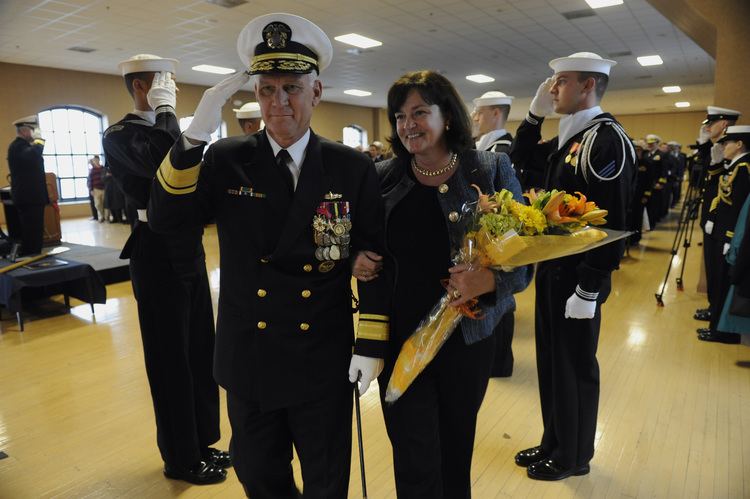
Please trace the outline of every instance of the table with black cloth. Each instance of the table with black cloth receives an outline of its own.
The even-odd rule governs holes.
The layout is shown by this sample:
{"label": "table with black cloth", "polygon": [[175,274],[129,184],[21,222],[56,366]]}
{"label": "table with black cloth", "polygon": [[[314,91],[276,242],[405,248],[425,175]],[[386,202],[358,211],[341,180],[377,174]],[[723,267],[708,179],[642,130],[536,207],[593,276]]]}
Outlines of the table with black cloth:
{"label": "table with black cloth", "polygon": [[[20,330],[24,330],[22,310],[22,291],[26,288],[37,288],[47,296],[60,293],[64,295],[65,304],[69,309],[69,296],[91,304],[92,314],[94,310],[93,304],[98,303],[102,304],[106,302],[106,288],[99,274],[89,264],[64,259],[54,256],[49,256],[69,263],[47,268],[30,269],[21,267],[0,275],[0,305],[4,306],[9,312],[16,314]],[[0,270],[12,263],[6,259],[0,259]],[[41,263],[47,260],[41,260],[34,263]]]}

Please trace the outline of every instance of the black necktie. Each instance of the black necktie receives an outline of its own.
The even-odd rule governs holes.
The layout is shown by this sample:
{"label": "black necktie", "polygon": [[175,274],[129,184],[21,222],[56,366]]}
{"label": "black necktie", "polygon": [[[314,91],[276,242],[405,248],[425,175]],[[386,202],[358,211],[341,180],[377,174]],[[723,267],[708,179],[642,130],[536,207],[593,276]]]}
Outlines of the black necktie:
{"label": "black necktie", "polygon": [[290,193],[294,193],[294,180],[292,174],[288,165],[292,160],[290,155],[286,149],[281,149],[276,156],[276,162],[280,170],[280,172],[288,188]]}

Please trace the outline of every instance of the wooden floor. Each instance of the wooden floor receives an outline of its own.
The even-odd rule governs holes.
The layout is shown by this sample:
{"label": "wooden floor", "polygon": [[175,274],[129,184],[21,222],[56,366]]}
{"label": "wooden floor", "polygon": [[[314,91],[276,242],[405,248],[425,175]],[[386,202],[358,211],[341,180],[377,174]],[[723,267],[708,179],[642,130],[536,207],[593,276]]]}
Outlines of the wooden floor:
{"label": "wooden floor", "polygon": [[[625,260],[614,278],[615,288],[605,308],[599,350],[602,386],[596,453],[590,474],[556,483],[534,482],[512,461],[515,451],[538,444],[541,430],[533,340],[533,288],[519,295],[514,346],[516,366],[513,378],[491,381],[479,418],[472,474],[474,498],[529,497],[750,498],[750,348],[742,345],[707,344],[697,341],[694,328],[706,325],[692,320],[692,312],[706,301],[696,290],[700,246],[689,249],[684,292],[676,291],[673,279],[666,288],[664,308],[657,308],[654,297],[668,264],[674,224],[644,236],[644,245]],[[5,314],[0,335],[0,449],[9,455],[0,461],[0,499],[44,497],[222,497],[243,497],[234,473],[223,485],[199,487],[165,479],[156,445],[152,408],[144,369],[136,309],[129,282],[109,286],[107,305],[97,305],[94,317],[87,304],[76,303],[70,314],[52,314],[47,306],[29,314],[25,333]],[[362,398],[369,498],[395,498],[390,449],[375,389]],[[66,241],[119,247],[127,237],[127,226],[75,220],[62,223]],[[217,300],[219,272],[215,229],[208,230],[205,240],[214,304]],[[357,451],[353,453],[350,497],[361,496]],[[223,409],[221,449],[228,447],[229,426]],[[673,261],[677,271],[681,256]]]}

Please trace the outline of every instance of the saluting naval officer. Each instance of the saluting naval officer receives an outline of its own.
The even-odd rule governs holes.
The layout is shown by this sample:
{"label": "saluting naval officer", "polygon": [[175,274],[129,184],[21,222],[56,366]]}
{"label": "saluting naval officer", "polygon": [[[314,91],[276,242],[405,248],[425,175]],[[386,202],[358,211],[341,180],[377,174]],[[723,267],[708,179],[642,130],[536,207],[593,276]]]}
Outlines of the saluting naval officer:
{"label": "saluting naval officer", "polygon": [[227,475],[224,468],[232,465],[228,453],[209,447],[220,439],[218,387],[212,376],[214,337],[213,312],[202,244],[202,226],[191,227],[169,237],[153,232],[149,226],[146,210],[152,181],[159,165],[180,133],[175,111],[176,99],[174,76],[177,61],[148,54],[139,54],[119,64],[126,86],[134,101],[135,109],[104,132],[103,145],[108,167],[130,205],[137,209],[137,219],[120,258],[129,258],[131,280],[137,304],[146,368],[155,412],[158,446],[165,464],[164,475],[196,484],[208,484],[223,481]]}
{"label": "saluting naval officer", "polygon": [[262,126],[262,120],[260,106],[257,102],[249,102],[244,104],[239,108],[233,110],[244,135],[250,135],[259,131]]}
{"label": "saluting naval officer", "polygon": [[[724,165],[723,146],[718,141],[723,135],[728,126],[734,125],[739,118],[741,113],[736,110],[715,106],[708,106],[706,118],[703,122],[699,132],[698,143],[696,154],[698,163],[701,169],[701,202],[700,227],[704,230],[703,243],[703,261],[706,273],[707,297],[710,307],[703,309],[697,309],[694,315],[695,320],[711,321],[711,310],[716,307],[712,304],[718,299],[713,295],[716,289],[715,274],[712,262],[718,261],[721,257],[722,248],[716,244],[716,239],[711,236],[713,229],[713,222],[707,224],[710,206],[713,199],[717,196],[719,180],[724,171]],[[698,328],[697,333],[701,335],[710,333],[710,328]]]}
{"label": "saluting naval officer", "polygon": [[[611,291],[611,272],[617,268],[624,249],[624,239],[584,253],[540,263],[537,270],[535,328],[539,384],[544,431],[540,445],[519,452],[515,459],[518,465],[526,467],[529,478],[544,480],[558,480],[573,475],[588,474],[594,451],[599,392],[599,370],[596,354],[601,318],[601,307]],[[550,141],[547,187],[573,192],[579,191],[608,211],[606,227],[624,231],[635,177],[635,153],[630,139],[612,115],[603,111],[599,104],[608,84],[610,69],[615,63],[588,51],[550,61],[555,74],[540,85],[526,118],[518,129],[514,149],[516,154],[527,155],[539,140],[543,118],[554,111],[561,115],[558,137]]]}
{"label": "saluting naval officer", "polygon": [[[478,137],[475,146],[476,150],[509,153],[511,148],[512,136],[505,128],[512,102],[514,97],[499,91],[487,91],[481,97],[473,99],[474,109],[471,116],[474,130],[474,136]],[[512,349],[512,342],[514,331],[514,315],[515,307],[502,317],[495,329],[496,343],[496,348],[491,377],[508,377],[512,375],[514,360]],[[520,180],[521,175],[517,172]]]}
{"label": "saluting naval officer", "polygon": [[44,223],[44,209],[49,200],[45,177],[43,151],[45,142],[40,132],[37,115],[31,115],[14,121],[13,124],[16,128],[16,137],[8,148],[8,162],[11,181],[11,197],[18,214],[21,232],[21,254],[40,254],[43,245]]}
{"label": "saluting naval officer", "polygon": [[713,253],[714,260],[706,263],[714,275],[712,294],[713,298],[710,307],[710,322],[708,331],[698,333],[699,340],[726,343],[740,343],[740,334],[718,330],[720,315],[730,287],[730,267],[725,256],[729,250],[740,211],[750,192],[750,126],[728,126],[723,136],[716,141],[722,145],[722,150],[725,160],[722,173],[718,175],[718,186],[716,194],[709,206],[707,224],[713,227],[707,238],[712,239],[712,243],[718,250]]}
{"label": "saluting naval officer", "polygon": [[[215,216],[221,253],[221,273],[215,371],[216,380],[226,389],[232,433],[231,451],[237,475],[252,499],[297,497],[291,464],[293,445],[300,459],[305,497],[346,498],[350,469],[353,383],[360,379],[362,393],[382,369],[388,333],[388,286],[383,277],[359,285],[360,314],[356,343],[352,319],[350,255],[366,250],[384,254],[383,210],[374,163],[358,151],[317,136],[309,127],[314,108],[320,101],[323,86],[318,76],[331,62],[332,46],[322,29],[304,18],[283,12],[261,16],[248,23],[238,37],[238,52],[251,77],[239,72],[206,92],[196,110],[193,121],[162,164],[153,187],[149,215],[152,226],[169,234],[187,229]],[[250,77],[267,127],[253,135],[220,140],[203,152],[210,133],[220,121],[220,108]]]}

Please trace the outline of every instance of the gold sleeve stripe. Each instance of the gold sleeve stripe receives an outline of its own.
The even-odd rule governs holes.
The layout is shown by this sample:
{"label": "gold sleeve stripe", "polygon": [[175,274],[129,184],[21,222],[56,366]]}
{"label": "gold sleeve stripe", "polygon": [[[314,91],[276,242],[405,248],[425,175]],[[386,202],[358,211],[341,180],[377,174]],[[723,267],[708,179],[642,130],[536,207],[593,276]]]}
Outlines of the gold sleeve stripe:
{"label": "gold sleeve stripe", "polygon": [[384,321],[386,322],[390,320],[388,316],[384,315],[372,314],[360,313],[360,320],[380,321]]}
{"label": "gold sleeve stripe", "polygon": [[726,231],[726,236],[730,238],[733,238],[734,236],[734,232],[732,231]]}
{"label": "gold sleeve stripe", "polygon": [[388,322],[377,322],[364,320],[360,320],[357,335],[357,339],[362,339],[382,341],[387,341],[389,338],[389,326]]}
{"label": "gold sleeve stripe", "polygon": [[161,185],[168,193],[178,195],[191,193],[196,190],[197,182],[200,172],[200,163],[190,168],[179,170],[173,167],[170,158],[170,154],[167,154],[157,172],[157,177]]}

